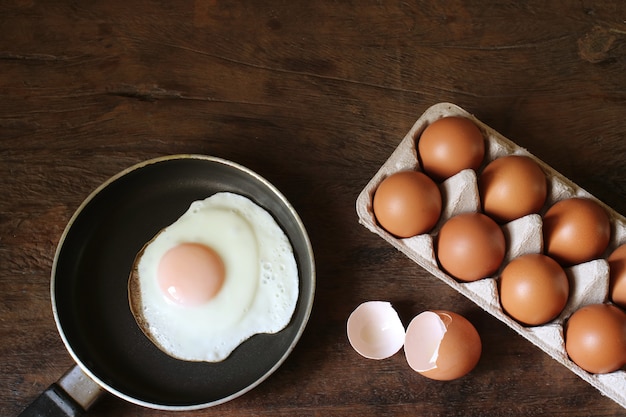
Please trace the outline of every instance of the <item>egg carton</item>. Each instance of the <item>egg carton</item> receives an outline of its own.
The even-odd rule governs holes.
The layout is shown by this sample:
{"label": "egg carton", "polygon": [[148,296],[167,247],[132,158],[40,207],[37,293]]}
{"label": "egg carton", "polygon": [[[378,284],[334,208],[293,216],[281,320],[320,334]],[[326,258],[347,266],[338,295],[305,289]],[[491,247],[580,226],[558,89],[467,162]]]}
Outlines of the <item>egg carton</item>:
{"label": "egg carton", "polygon": [[[500,134],[463,109],[451,103],[439,103],[426,110],[409,131],[396,149],[360,193],[355,204],[360,223],[372,232],[378,235],[436,277],[443,281],[538,347],[607,396],[626,409],[626,371],[620,370],[606,374],[592,374],[582,369],[570,360],[565,350],[564,335],[564,323],[571,314],[584,305],[604,302],[608,300],[609,267],[606,258],[617,246],[626,242],[626,219],[602,202],[520,146]],[[610,245],[602,258],[565,268],[570,284],[570,295],[566,306],[560,316],[545,325],[530,327],[520,324],[505,313],[500,305],[497,282],[500,273],[509,261],[523,254],[543,253],[542,214],[556,202],[571,197],[586,197],[594,200],[604,207],[610,218],[612,231]],[[546,175],[548,186],[548,196],[541,212],[522,217],[501,226],[507,241],[507,251],[501,267],[493,276],[472,282],[460,282],[439,268],[434,249],[434,240],[444,222],[455,215],[466,212],[479,212],[481,207],[477,181],[477,177],[485,165],[497,158],[511,154],[528,156],[538,163]],[[417,155],[416,142],[425,128],[434,121],[447,116],[461,116],[472,120],[480,129],[486,141],[485,158],[482,165],[477,171],[466,169],[438,184],[444,202],[440,219],[429,233],[407,238],[397,238],[386,231],[376,222],[372,206],[374,192],[383,179],[393,173],[404,170],[421,170]]]}

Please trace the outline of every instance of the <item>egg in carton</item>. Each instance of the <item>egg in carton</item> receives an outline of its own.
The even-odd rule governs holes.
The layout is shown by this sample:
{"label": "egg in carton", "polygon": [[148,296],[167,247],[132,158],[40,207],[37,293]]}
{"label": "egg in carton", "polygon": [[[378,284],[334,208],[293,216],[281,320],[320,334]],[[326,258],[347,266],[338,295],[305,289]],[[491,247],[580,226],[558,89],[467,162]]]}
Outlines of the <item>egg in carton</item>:
{"label": "egg in carton", "polygon": [[[409,131],[396,149],[364,188],[357,198],[356,207],[360,223],[368,229],[382,238],[432,274],[449,285],[531,342],[617,403],[626,408],[626,371],[620,370],[605,374],[592,374],[582,369],[569,359],[565,349],[564,334],[564,323],[573,312],[585,305],[606,302],[608,298],[609,284],[609,266],[606,257],[618,246],[626,242],[626,219],[622,216],[523,148],[503,136],[460,107],[450,103],[439,103],[426,110]],[[548,194],[542,213],[528,215],[501,225],[507,244],[507,252],[500,268],[493,276],[470,282],[462,282],[450,276],[439,267],[435,253],[434,240],[445,221],[460,213],[481,211],[477,171],[466,169],[438,184],[442,195],[443,204],[441,216],[433,229],[428,233],[406,238],[398,238],[387,232],[376,222],[372,205],[374,193],[383,179],[396,172],[406,170],[421,170],[417,154],[417,142],[423,130],[434,121],[447,116],[460,116],[472,120],[480,129],[485,139],[485,158],[479,171],[496,158],[508,155],[522,155],[532,158],[542,169],[547,176]],[[504,312],[499,301],[497,281],[500,273],[507,263],[520,255],[543,252],[542,214],[556,202],[570,197],[583,197],[595,200],[606,210],[611,222],[611,242],[602,258],[564,268],[570,282],[570,292],[567,304],[559,316],[547,324],[531,327],[520,324]]]}

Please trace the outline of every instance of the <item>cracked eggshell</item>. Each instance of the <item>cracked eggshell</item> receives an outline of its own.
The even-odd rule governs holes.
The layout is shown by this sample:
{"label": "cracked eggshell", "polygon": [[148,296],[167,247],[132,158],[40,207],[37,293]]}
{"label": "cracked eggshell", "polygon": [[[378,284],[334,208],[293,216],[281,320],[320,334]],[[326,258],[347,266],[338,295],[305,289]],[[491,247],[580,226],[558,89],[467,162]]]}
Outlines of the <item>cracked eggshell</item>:
{"label": "cracked eggshell", "polygon": [[470,372],[478,363],[482,350],[482,345],[480,337],[476,329],[467,319],[456,313],[442,310],[436,311],[426,311],[416,316],[409,324],[406,333],[404,349],[407,362],[411,368],[422,375],[431,379],[446,381],[460,378]]}
{"label": "cracked eggshell", "polygon": [[390,303],[385,301],[368,301],[359,305],[350,315],[347,322],[347,335],[351,345],[357,353],[369,359],[381,360],[392,356],[400,350],[404,344],[405,330],[403,325],[396,311]]}

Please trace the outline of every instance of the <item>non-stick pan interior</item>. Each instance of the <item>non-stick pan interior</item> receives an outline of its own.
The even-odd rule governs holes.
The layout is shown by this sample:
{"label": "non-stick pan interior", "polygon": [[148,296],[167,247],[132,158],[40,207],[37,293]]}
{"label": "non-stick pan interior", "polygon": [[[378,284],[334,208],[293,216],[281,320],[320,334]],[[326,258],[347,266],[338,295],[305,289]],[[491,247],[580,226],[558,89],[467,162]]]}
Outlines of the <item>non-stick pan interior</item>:
{"label": "non-stick pan interior", "polygon": [[[94,379],[115,394],[135,403],[158,408],[200,408],[227,401],[251,389],[272,373],[286,358],[299,338],[310,314],[315,284],[313,259],[307,235],[299,219],[285,199],[266,181],[242,167],[216,158],[193,156],[179,156],[152,161],[132,169],[113,179],[90,197],[73,218],[59,247],[52,276],[52,294],[56,320],[63,339],[73,356]],[[257,335],[245,342],[221,363],[186,362],[172,358],[162,352],[147,339],[136,324],[128,305],[127,282],[133,261],[137,253],[159,230],[175,221],[194,200],[203,199],[218,191],[228,191],[247,196],[272,214],[291,240],[300,273],[300,293],[297,307],[291,322],[283,331],[273,335]]]}

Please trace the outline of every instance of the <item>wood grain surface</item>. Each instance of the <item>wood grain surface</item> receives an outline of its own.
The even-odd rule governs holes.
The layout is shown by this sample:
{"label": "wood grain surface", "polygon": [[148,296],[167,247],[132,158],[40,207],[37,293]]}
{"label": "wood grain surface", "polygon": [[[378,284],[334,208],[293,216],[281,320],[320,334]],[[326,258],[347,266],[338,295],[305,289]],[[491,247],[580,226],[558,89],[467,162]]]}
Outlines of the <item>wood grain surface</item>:
{"label": "wood grain surface", "polygon": [[[359,225],[354,207],[357,195],[425,109],[439,101],[455,102],[556,169],[619,212],[626,215],[626,4],[622,1],[354,1],[230,2],[215,0],[177,1],[60,1],[9,0],[0,5],[0,415],[15,416],[73,364],[56,330],[48,287],[55,248],[70,217],[89,193],[112,175],[140,161],[167,154],[196,153],[218,156],[247,166],[275,184],[299,212],[309,232],[316,258],[318,285],[314,309],[308,327],[292,355],[267,381],[238,399],[206,410],[179,413],[150,410],[106,394],[89,412],[94,416],[539,416],[619,416],[626,411],[532,345]],[[365,360],[352,351],[344,331],[348,315],[361,301],[387,299],[399,307],[404,322],[425,309],[453,309],[474,323],[483,339],[483,355],[475,371],[461,379],[447,383],[428,380],[411,371],[401,353],[382,361]]]}

